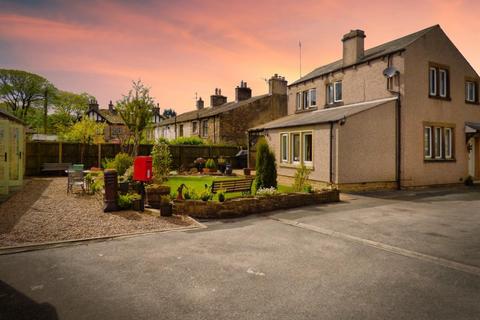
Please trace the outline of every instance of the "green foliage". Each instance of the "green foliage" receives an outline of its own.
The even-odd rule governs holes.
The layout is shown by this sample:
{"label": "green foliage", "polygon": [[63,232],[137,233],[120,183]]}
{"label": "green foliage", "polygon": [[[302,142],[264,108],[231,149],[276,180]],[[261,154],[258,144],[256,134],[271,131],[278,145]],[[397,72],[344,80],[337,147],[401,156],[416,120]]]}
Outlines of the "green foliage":
{"label": "green foliage", "polygon": [[307,168],[303,163],[297,168],[294,178],[294,182],[293,189],[296,192],[300,192],[305,191],[307,184],[308,179],[311,172],[311,169]]}
{"label": "green foliage", "polygon": [[225,200],[225,192],[224,190],[220,190],[217,192],[218,196],[218,201],[220,202],[224,202]]}
{"label": "green foliage", "polygon": [[21,119],[25,119],[30,108],[34,106],[34,104],[42,102],[46,98],[54,93],[56,89],[48,80],[38,75],[24,71],[18,70],[0,69],[0,100],[6,104],[11,112]]}
{"label": "green foliage", "polygon": [[254,182],[254,189],[259,190],[260,188],[264,188],[277,187],[277,175],[275,155],[270,149],[265,139],[260,139],[257,145],[256,162],[256,178]]}
{"label": "green foliage", "polygon": [[151,152],[153,169],[155,177],[161,180],[168,176],[172,162],[172,156],[169,147],[166,143],[162,142],[157,142],[153,147]]}
{"label": "green foliage", "polygon": [[123,177],[125,181],[129,181],[129,182],[133,181],[133,173],[134,169],[133,165],[129,167],[128,168],[123,175]]}
{"label": "green foliage", "polygon": [[118,153],[115,157],[114,161],[114,165],[117,172],[118,176],[120,176],[124,175],[127,169],[133,165],[133,158],[129,155],[126,153]]}
{"label": "green foliage", "polygon": [[156,141],[155,143],[159,144],[161,143],[170,144],[170,142],[167,138],[163,137],[159,137]]}
{"label": "green foliage", "polygon": [[102,171],[96,171],[88,173],[85,177],[85,181],[90,184],[90,192],[93,193],[99,192],[104,189],[104,175]]}
{"label": "green foliage", "polygon": [[140,81],[133,81],[132,89],[129,92],[121,101],[117,102],[116,109],[118,113],[125,123],[133,139],[133,155],[136,156],[138,151],[138,147],[143,132],[150,123],[155,105],[153,98],[150,95],[149,89]]}
{"label": "green foliage", "polygon": [[165,108],[163,112],[163,116],[167,118],[175,117],[176,115],[176,114],[175,110],[174,110],[170,108]]}
{"label": "green foliage", "polygon": [[215,169],[217,168],[216,164],[214,160],[210,158],[210,159],[207,160],[205,164],[205,168],[210,169]]}
{"label": "green foliage", "polygon": [[166,205],[171,203],[171,199],[170,195],[165,195],[161,196],[160,200],[161,204]]}
{"label": "green foliage", "polygon": [[131,195],[132,194],[124,194],[126,195],[119,194],[117,200],[117,204],[120,209],[129,209],[132,207],[133,201]]}
{"label": "green foliage", "polygon": [[51,101],[54,110],[53,114],[49,115],[49,127],[52,131],[62,135],[69,131],[70,127],[79,119],[84,115],[88,108],[89,99],[94,97],[86,93],[78,94],[66,91],[58,91]]}
{"label": "green foliage", "polygon": [[201,138],[197,136],[193,136],[189,137],[179,137],[175,139],[170,140],[169,143],[169,144],[174,145],[205,145],[206,143],[206,141]]}
{"label": "green foliage", "polygon": [[79,142],[81,145],[80,161],[83,163],[85,147],[86,144],[99,143],[104,141],[103,131],[104,133],[105,124],[96,122],[86,117],[85,116],[82,120],[76,123],[64,134],[62,138],[67,141],[74,142]]}

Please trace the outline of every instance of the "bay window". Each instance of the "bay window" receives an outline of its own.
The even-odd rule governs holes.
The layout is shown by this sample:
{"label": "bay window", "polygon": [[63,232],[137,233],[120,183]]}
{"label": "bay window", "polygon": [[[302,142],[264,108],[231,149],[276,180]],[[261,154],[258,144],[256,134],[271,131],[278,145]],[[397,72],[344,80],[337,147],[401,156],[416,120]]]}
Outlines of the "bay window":
{"label": "bay window", "polygon": [[288,134],[281,134],[281,162],[285,162],[284,163],[288,162]]}
{"label": "bay window", "polygon": [[313,133],[310,131],[299,131],[301,132],[280,133],[280,159],[281,163],[297,165],[303,163],[309,166],[313,166]]}
{"label": "bay window", "polygon": [[292,134],[292,161],[293,163],[297,163],[300,162],[300,135],[299,133],[296,133]]}

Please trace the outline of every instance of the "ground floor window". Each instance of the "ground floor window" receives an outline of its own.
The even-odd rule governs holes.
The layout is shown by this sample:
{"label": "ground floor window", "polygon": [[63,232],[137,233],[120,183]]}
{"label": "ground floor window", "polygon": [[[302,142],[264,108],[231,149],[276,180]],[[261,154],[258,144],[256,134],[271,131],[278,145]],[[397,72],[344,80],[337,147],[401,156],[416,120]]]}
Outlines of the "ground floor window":
{"label": "ground floor window", "polygon": [[202,123],[202,135],[203,137],[207,137],[208,135],[208,118],[207,120],[203,120]]}
{"label": "ground floor window", "polygon": [[454,159],[454,128],[449,126],[439,126],[437,125],[433,126],[426,125],[428,126],[424,126],[424,158],[427,160],[449,160]]}
{"label": "ground floor window", "polygon": [[183,126],[183,124],[180,124],[179,127],[179,136],[182,137],[183,137],[184,133]]}
{"label": "ground floor window", "polygon": [[288,162],[288,134],[281,134],[281,161],[284,162]]}
{"label": "ground floor window", "polygon": [[280,133],[280,158],[282,163],[287,163],[298,164],[302,162],[308,165],[311,165],[313,161],[313,135],[311,131],[306,131],[302,132]]}

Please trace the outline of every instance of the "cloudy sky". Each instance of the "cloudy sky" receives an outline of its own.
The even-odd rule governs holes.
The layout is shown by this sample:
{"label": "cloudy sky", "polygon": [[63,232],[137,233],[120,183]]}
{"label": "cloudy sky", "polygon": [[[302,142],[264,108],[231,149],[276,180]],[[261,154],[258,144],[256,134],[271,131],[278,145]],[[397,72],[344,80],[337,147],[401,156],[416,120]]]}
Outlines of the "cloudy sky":
{"label": "cloudy sky", "polygon": [[294,1],[266,0],[217,1],[211,0],[140,1],[64,1],[46,0],[42,1],[0,0],[0,67],[21,69],[43,75],[61,89],[77,92],[87,92],[96,96],[104,108],[110,99],[115,101],[128,91],[132,80],[140,79],[150,86],[152,94],[162,107],[171,107],[181,112],[193,109],[196,91],[205,101],[217,86],[230,100],[234,98],[234,88],[242,79],[251,86],[254,95],[265,93],[267,89],[264,79],[276,73],[284,75],[290,83],[299,77],[299,55],[298,41],[302,42],[302,69],[304,74],[318,66],[338,59],[341,54],[341,36],[351,29],[363,29],[366,33],[366,49],[438,23],[476,69],[480,71],[480,18],[480,1],[469,0],[431,1],[414,0],[388,1],[298,0]]}

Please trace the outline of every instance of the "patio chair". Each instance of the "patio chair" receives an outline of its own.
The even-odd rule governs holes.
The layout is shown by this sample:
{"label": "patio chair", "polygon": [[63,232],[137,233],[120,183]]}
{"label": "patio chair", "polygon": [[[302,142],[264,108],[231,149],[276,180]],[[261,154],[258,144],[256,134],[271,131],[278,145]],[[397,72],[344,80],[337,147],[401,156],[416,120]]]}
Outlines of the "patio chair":
{"label": "patio chair", "polygon": [[84,175],[83,170],[73,169],[68,170],[68,179],[67,190],[67,194],[71,192],[73,193],[73,188],[76,186],[81,187],[83,193],[85,192],[85,188]]}

